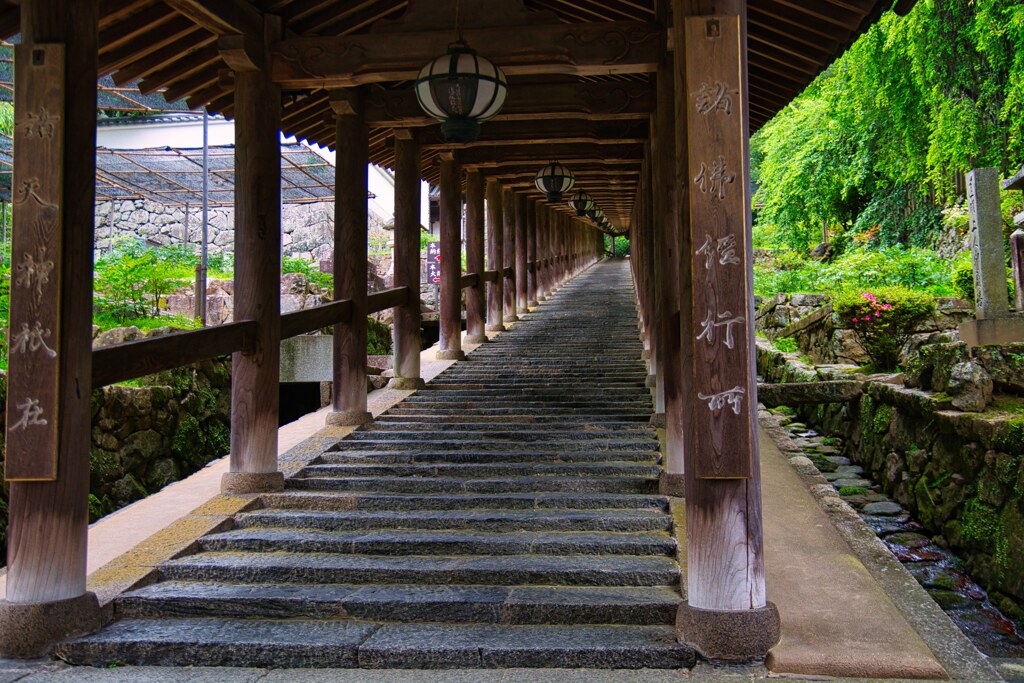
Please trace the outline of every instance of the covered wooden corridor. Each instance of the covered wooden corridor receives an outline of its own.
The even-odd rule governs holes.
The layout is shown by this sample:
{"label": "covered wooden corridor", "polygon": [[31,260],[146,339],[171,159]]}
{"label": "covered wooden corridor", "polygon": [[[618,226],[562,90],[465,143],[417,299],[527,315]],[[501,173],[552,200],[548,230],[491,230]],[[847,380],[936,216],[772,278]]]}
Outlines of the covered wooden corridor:
{"label": "covered wooden corridor", "polygon": [[[658,485],[665,496],[685,497],[687,560],[685,599],[677,606],[677,637],[695,650],[716,660],[761,658],[778,637],[778,615],[766,599],[754,375],[748,138],[888,8],[893,0],[410,0],[216,0],[25,0],[0,3],[0,35],[21,34],[16,56],[13,285],[10,328],[28,335],[10,364],[5,475],[11,490],[7,594],[0,606],[0,654],[28,657],[48,651],[62,637],[98,630],[104,614],[85,584],[90,388],[229,353],[233,354],[231,465],[222,490],[243,495],[275,494],[285,486],[277,460],[279,341],[334,325],[334,426],[369,423],[366,396],[366,313],[395,308],[395,388],[419,389],[419,179],[438,183],[441,194],[441,357],[460,360],[463,289],[467,332],[475,343],[514,320],[602,256],[602,232],[629,232],[633,246],[632,271],[655,405],[652,421],[667,433]],[[237,125],[235,324],[94,351],[90,347],[96,102],[95,83],[100,74],[233,117]],[[338,150],[335,234],[335,303],[281,316],[278,295],[281,249],[279,143],[280,131]],[[447,142],[418,103],[410,81],[458,39],[464,40],[508,75],[508,101],[472,141]],[[366,290],[366,163],[381,163],[396,172],[396,287],[368,296]],[[608,220],[592,221],[534,191],[536,172],[554,160],[569,168]],[[465,273],[459,256],[463,193],[465,197]],[[907,11],[914,2],[898,0],[895,11]]]}

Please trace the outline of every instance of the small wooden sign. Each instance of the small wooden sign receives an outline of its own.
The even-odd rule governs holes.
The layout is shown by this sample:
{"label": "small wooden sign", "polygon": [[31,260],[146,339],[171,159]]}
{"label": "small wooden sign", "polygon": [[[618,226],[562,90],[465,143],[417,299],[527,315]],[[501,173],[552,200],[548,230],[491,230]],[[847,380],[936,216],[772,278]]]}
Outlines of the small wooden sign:
{"label": "small wooden sign", "polygon": [[686,18],[686,68],[688,145],[692,252],[693,350],[693,447],[696,477],[706,479],[750,478],[752,465],[753,415],[756,387],[751,379],[751,333],[747,221],[749,205],[746,169],[742,45],[739,16],[702,16]]}
{"label": "small wooden sign", "polygon": [[58,44],[16,45],[15,50],[15,79],[14,172],[12,193],[13,215],[7,416],[7,440],[5,478],[9,481],[49,481],[57,479],[59,347],[59,299],[62,259],[61,248],[61,200],[63,193],[64,98],[65,46]]}

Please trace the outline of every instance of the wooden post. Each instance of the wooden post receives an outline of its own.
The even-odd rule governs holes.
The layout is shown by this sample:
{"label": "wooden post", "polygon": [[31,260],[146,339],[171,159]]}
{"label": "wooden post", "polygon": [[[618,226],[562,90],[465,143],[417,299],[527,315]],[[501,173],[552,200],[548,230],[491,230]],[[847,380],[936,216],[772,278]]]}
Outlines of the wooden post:
{"label": "wooden post", "polygon": [[409,287],[408,302],[394,309],[393,354],[394,376],[388,386],[394,389],[413,390],[422,388],[425,384],[421,376],[420,358],[421,348],[420,275],[420,149],[407,129],[395,129],[395,245],[394,286]]}
{"label": "wooden post", "polygon": [[730,660],[762,658],[779,639],[778,611],[766,602],[755,382],[748,132],[746,0],[673,0],[677,113],[676,138],[684,143],[677,167],[677,206],[689,195],[689,212],[677,214],[684,234],[681,272],[683,291],[681,330],[683,393],[690,405],[684,430],[690,439],[685,453],[687,571],[687,601],[680,606],[676,625],[680,638],[692,643],[708,658]]}
{"label": "wooden post", "polygon": [[504,277],[501,272],[504,267],[503,194],[499,181],[490,178],[486,185],[487,219],[487,252],[488,269],[497,271],[497,278],[487,286],[487,317],[485,330],[490,331],[504,331],[503,309],[504,297]]}
{"label": "wooden post", "polygon": [[364,120],[361,95],[358,89],[338,89],[330,92],[330,102],[336,116],[335,122],[337,146],[342,152],[336,161],[336,187],[334,253],[335,299],[352,301],[352,313],[349,321],[336,325],[334,332],[333,382],[333,411],[327,415],[327,424],[335,426],[358,426],[373,420],[367,409],[367,243],[368,213],[367,200],[368,130]]}
{"label": "wooden post", "polygon": [[485,343],[487,339],[485,332],[486,306],[485,294],[486,284],[484,280],[484,216],[485,207],[484,180],[479,170],[473,169],[466,172],[466,238],[467,272],[478,274],[478,283],[466,289],[466,326],[467,330],[466,343],[477,344]]}
{"label": "wooden post", "polygon": [[5,475],[10,483],[6,599],[0,602],[0,657],[35,657],[45,655],[56,640],[98,629],[102,621],[96,596],[85,591],[89,477],[92,279],[92,258],[95,192],[95,151],[98,3],[94,0],[24,0],[21,4],[21,44],[15,48],[16,89],[14,134],[15,144],[10,321],[10,357],[7,405],[7,442]]}
{"label": "wooden post", "polygon": [[526,270],[527,276],[527,308],[533,308],[538,306],[537,293],[537,277],[538,273],[537,258],[537,217],[539,204],[536,200],[528,199],[526,214],[526,250],[527,266]]}
{"label": "wooden post", "polygon": [[504,189],[502,193],[503,233],[503,267],[508,270],[509,275],[505,276],[503,291],[503,314],[504,322],[513,323],[518,321],[516,299],[517,288],[516,267],[517,241],[516,214],[516,195],[512,189]]}
{"label": "wooden post", "polygon": [[547,261],[547,240],[550,228],[549,219],[550,215],[548,207],[545,202],[537,202],[536,207],[536,231],[535,242],[536,264],[535,268],[536,298],[538,302],[546,300],[548,288],[547,275],[548,268]]}
{"label": "wooden post", "polygon": [[440,335],[439,350],[435,356],[440,360],[464,360],[465,355],[461,347],[461,167],[450,153],[440,158],[440,247],[441,251],[440,318]]}
{"label": "wooden post", "polygon": [[676,191],[685,193],[686,188],[676,188],[675,177],[676,152],[675,129],[675,99],[674,76],[670,60],[659,67],[657,75],[657,110],[653,122],[654,141],[652,146],[655,189],[655,216],[661,226],[661,239],[658,251],[659,273],[662,284],[661,357],[659,384],[664,389],[665,433],[664,465],[660,480],[660,493],[684,498],[684,407],[681,382],[679,286],[680,245],[676,214]]}
{"label": "wooden post", "polygon": [[1024,231],[1019,227],[1010,235],[1011,260],[1015,290],[1015,299],[1014,306],[1016,311],[1024,311]]}
{"label": "wooden post", "polygon": [[518,313],[529,313],[528,287],[529,280],[528,271],[528,219],[529,209],[528,198],[524,193],[516,194],[515,215],[516,222],[515,239],[516,304]]}
{"label": "wooden post", "polygon": [[[222,50],[225,59],[235,71],[236,169],[235,218],[235,280],[234,317],[236,321],[253,320],[258,323],[256,348],[251,352],[235,352],[232,359],[231,447],[230,470],[222,479],[222,490],[234,493],[250,493],[283,489],[283,474],[278,471],[277,457],[279,410],[281,228],[280,89],[263,69],[265,56],[260,44],[256,52]],[[267,21],[265,42],[280,38],[280,23]]]}

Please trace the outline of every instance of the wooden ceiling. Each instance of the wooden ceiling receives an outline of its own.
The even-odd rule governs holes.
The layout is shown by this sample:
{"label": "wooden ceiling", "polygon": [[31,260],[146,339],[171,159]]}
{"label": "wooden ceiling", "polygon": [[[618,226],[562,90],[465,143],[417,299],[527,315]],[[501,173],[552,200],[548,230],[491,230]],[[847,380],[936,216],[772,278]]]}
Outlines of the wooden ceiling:
{"label": "wooden ceiling", "polygon": [[[517,68],[494,59],[509,72],[510,97],[500,117],[484,125],[480,141],[459,152],[462,161],[519,188],[531,186],[532,170],[555,158],[572,167],[580,179],[579,185],[594,194],[615,225],[627,225],[639,175],[648,118],[654,107],[653,79],[647,66],[586,71],[586,75],[551,75],[556,69]],[[111,76],[117,85],[136,84],[144,95],[164,89],[169,102],[184,98],[190,106],[232,116],[232,85],[216,43],[220,35],[261,32],[260,13],[282,17],[287,39],[338,36],[357,38],[405,16],[409,0],[100,0],[100,74]],[[751,126],[756,129],[780,110],[890,6],[894,0],[748,0]],[[407,80],[389,81],[369,77],[366,88],[371,162],[391,166],[394,128],[411,128],[424,147],[423,176],[436,181],[437,155],[446,149],[435,123],[422,116]],[[660,30],[658,0],[521,0],[528,11],[549,13],[546,19],[571,24],[606,22],[640,22]],[[297,138],[334,148],[334,125],[327,91],[311,83],[299,88],[285,87],[283,130]],[[17,0],[0,0],[0,38],[18,33]],[[516,0],[482,0],[501,12]],[[452,0],[415,0],[434,10]],[[455,23],[444,10],[436,17],[440,27]],[[897,11],[907,12],[915,0],[897,0]],[[522,31],[515,38],[526,46],[530,33]],[[473,44],[487,57],[488,44]]]}

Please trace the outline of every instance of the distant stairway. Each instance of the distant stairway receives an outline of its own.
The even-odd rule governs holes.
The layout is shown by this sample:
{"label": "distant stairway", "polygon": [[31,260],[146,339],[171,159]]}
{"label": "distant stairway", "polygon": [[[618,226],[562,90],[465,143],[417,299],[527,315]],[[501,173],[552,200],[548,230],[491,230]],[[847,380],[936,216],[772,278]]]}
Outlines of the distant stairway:
{"label": "distant stairway", "polygon": [[667,499],[657,494],[659,446],[648,420],[652,412],[626,265],[605,262],[577,278],[517,324],[365,428],[340,441],[289,481],[286,493],[261,496],[262,508],[236,516],[233,529],[201,538],[195,553],[160,566],[160,582],[122,595],[115,603],[116,621],[100,633],[60,645],[59,656],[74,664],[219,665],[271,667],[457,668],[529,667],[676,668],[693,666],[693,650],[675,643],[673,623],[679,598],[680,574]]}

